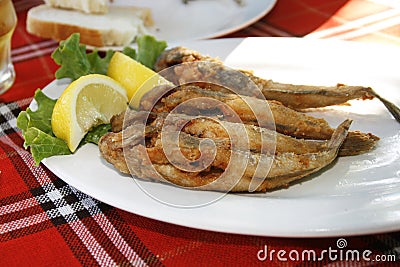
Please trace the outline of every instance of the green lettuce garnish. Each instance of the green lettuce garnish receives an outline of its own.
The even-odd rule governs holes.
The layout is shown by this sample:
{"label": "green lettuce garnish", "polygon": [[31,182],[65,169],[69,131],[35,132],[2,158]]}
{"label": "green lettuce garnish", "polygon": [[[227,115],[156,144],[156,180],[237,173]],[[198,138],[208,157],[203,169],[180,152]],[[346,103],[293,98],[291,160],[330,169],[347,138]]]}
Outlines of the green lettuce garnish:
{"label": "green lettuce garnish", "polygon": [[51,135],[45,133],[37,128],[32,127],[27,129],[24,134],[25,141],[24,146],[25,148],[30,147],[30,150],[36,165],[38,165],[45,158],[57,155],[67,155],[72,154],[68,147],[66,143],[62,140]]}
{"label": "green lettuce garnish", "polygon": [[144,36],[138,37],[136,41],[137,41],[138,47],[138,52],[135,59],[136,60],[151,69],[154,69],[154,65],[156,61],[160,54],[164,51],[168,44],[164,41],[157,41],[153,36],[145,35]]}
{"label": "green lettuce garnish", "polygon": [[[47,97],[40,89],[36,90],[34,98],[38,105],[37,110],[33,111],[29,108],[25,111],[20,112],[17,118],[17,125],[22,131],[25,140],[24,143],[24,148],[30,147],[31,153],[34,159],[36,166],[45,158],[57,155],[67,155],[72,153],[69,149],[65,141],[54,136],[51,126],[51,117],[56,100]],[[111,130],[111,124],[102,124],[95,127],[89,131],[81,142],[79,146],[89,143],[98,144],[99,139],[105,134]]]}
{"label": "green lettuce garnish", "polygon": [[[37,110],[33,111],[29,108],[25,111],[20,112],[17,119],[17,126],[22,130],[22,134],[25,140],[24,147],[30,149],[36,165],[37,165],[45,158],[57,155],[67,155],[72,153],[69,149],[65,141],[55,137],[51,125],[51,119],[54,106],[57,101],[47,97],[39,88],[35,93],[34,97],[38,106]],[[53,59],[60,67],[55,74],[56,79],[67,78],[75,80],[82,76],[90,74],[101,74],[106,75],[109,63],[112,56],[115,52],[111,50],[107,51],[104,56],[100,56],[99,52],[95,49],[87,54],[85,45],[79,43],[80,39],[80,34],[74,33],[66,40],[60,42],[59,46],[51,55]],[[137,37],[138,51],[130,47],[125,47],[122,52],[152,69],[159,55],[164,51],[167,46],[166,41],[159,41],[151,36]],[[111,124],[103,124],[95,127],[89,131],[81,142],[79,147],[87,143],[91,143],[98,144],[99,139],[105,134],[111,130]]]}
{"label": "green lettuce garnish", "polygon": [[65,40],[60,42],[59,47],[53,52],[51,56],[56,64],[60,65],[60,68],[56,71],[55,76],[57,79],[66,78],[70,78],[73,80],[75,80],[82,76],[95,73],[102,74],[106,75],[109,62],[114,52],[110,50],[106,52],[106,56],[101,58],[96,48],[90,53],[86,54],[86,46],[79,43],[80,39],[80,35],[77,33],[73,33],[69,38]]}
{"label": "green lettuce garnish", "polygon": [[36,128],[42,131],[47,134],[53,134],[51,124],[51,118],[53,109],[56,101],[48,97],[39,89],[34,93],[34,98],[37,103],[38,107],[36,111],[33,111],[29,108],[25,111],[20,112],[17,122],[17,126],[21,129],[23,133],[29,128]]}
{"label": "green lettuce garnish", "polygon": [[[106,75],[109,63],[112,57],[115,52],[111,50],[105,51],[105,56],[101,57],[97,49],[94,49],[91,53],[86,53],[86,46],[79,43],[80,39],[80,35],[78,33],[74,33],[69,38],[64,41],[61,41],[59,46],[51,55],[56,64],[60,65],[60,68],[56,71],[55,75],[57,79],[68,78],[75,80],[82,76],[96,73]],[[146,66],[152,69],[159,55],[164,51],[167,46],[166,41],[158,41],[152,36],[145,35],[143,36],[137,37],[138,51],[130,47],[125,47],[122,52]]]}
{"label": "green lettuce garnish", "polygon": [[87,143],[92,143],[97,145],[101,137],[108,132],[111,131],[111,124],[103,124],[96,126],[87,133],[81,143],[80,146]]}
{"label": "green lettuce garnish", "polygon": [[36,165],[38,165],[45,158],[56,155],[64,155],[71,154],[66,142],[54,136],[51,126],[51,118],[54,106],[57,101],[48,97],[39,89],[35,91],[34,99],[36,100],[38,107],[36,111],[34,111],[29,108],[25,111],[20,112],[17,118],[17,126],[22,130],[22,134],[24,138],[24,148],[30,147],[32,155]]}

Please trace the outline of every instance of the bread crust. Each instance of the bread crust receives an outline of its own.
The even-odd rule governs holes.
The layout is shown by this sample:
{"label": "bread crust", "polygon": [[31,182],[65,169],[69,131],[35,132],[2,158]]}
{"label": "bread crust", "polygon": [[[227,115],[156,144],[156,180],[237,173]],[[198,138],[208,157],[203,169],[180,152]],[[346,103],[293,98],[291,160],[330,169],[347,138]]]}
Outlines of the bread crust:
{"label": "bread crust", "polygon": [[53,39],[58,41],[67,39],[71,34],[76,33],[80,33],[80,42],[89,45],[93,46],[98,47],[106,46],[103,36],[102,32],[98,30],[78,26],[39,20],[34,18],[28,18],[27,23],[27,31],[32,34],[39,36],[39,37]]}
{"label": "bread crust", "polygon": [[[127,8],[121,7],[113,7],[108,14],[91,14],[85,15],[78,11],[53,8],[46,5],[40,5],[29,10],[27,15],[26,28],[28,33],[44,38],[50,38],[58,41],[67,39],[73,33],[80,33],[80,42],[94,47],[115,46],[122,46],[129,45],[138,34],[142,34],[146,32],[145,27],[151,26],[153,22],[151,12],[148,8],[134,7],[132,6]],[[119,14],[123,19],[123,23],[119,25],[113,25],[114,20],[119,21]],[[50,20],[47,12],[53,12]],[[97,22],[98,19],[102,26],[98,27]],[[62,19],[58,20],[57,16],[62,16]]]}

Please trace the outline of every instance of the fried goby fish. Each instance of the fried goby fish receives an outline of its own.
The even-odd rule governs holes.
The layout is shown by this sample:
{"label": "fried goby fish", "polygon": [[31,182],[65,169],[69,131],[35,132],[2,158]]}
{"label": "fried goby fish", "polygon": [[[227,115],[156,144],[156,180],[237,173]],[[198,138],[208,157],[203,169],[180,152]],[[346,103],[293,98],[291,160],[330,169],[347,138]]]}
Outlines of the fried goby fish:
{"label": "fried goby fish", "polygon": [[[364,86],[351,86],[340,83],[334,86],[300,85],[282,83],[276,82],[270,79],[265,79],[253,75],[252,71],[244,70],[239,71],[245,75],[259,87],[264,97],[269,100],[275,100],[290,108],[299,110],[311,108],[316,108],[343,104],[350,100],[359,99],[363,100],[376,98],[380,100],[397,121],[400,122],[400,108],[386,99],[382,97],[370,87]],[[167,76],[167,79],[172,77],[171,81],[177,84],[182,83],[186,80],[192,80],[194,75],[198,78],[220,81],[235,84],[246,82],[235,73],[238,71],[225,67],[218,59],[203,55],[196,51],[183,47],[179,46],[164,51],[160,56],[154,66],[155,70]],[[192,63],[195,62],[204,62],[204,64],[197,64],[191,69],[190,77],[185,77],[184,67],[180,66],[181,63]],[[242,90],[240,94],[247,95],[246,90]],[[161,72],[164,70],[170,68],[169,72]],[[178,76],[180,81],[176,80]]]}
{"label": "fried goby fish", "polygon": [[[173,90],[169,90],[167,86],[156,87],[143,97],[141,104],[142,109],[151,111],[157,113],[168,113],[176,109],[181,113],[192,115],[219,113],[218,111],[222,109],[223,116],[218,118],[230,121],[231,113],[226,111],[227,107],[231,108],[233,114],[239,116],[241,121],[245,124],[267,128],[272,126],[267,124],[272,121],[266,118],[267,123],[263,125],[259,125],[263,120],[256,116],[256,113],[268,116],[267,109],[270,109],[273,120],[273,130],[285,135],[302,139],[309,139],[326,140],[330,139],[334,131],[327,121],[321,118],[317,118],[289,108],[276,101],[270,101],[253,97],[241,96],[220,91],[204,89],[195,84],[190,84],[186,85],[182,85]],[[364,133],[357,131],[350,131],[342,147],[340,148],[339,155],[343,156],[358,155],[368,151],[374,148],[380,138],[370,133]],[[155,104],[160,95],[166,95]],[[192,99],[199,99],[199,101],[188,101]],[[213,101],[215,98],[218,102]],[[168,91],[167,95],[164,91]]]}
{"label": "fried goby fish", "polygon": [[[154,118],[147,120],[147,124],[143,124],[144,114],[134,112],[133,119],[122,131],[109,133],[100,138],[99,147],[102,157],[112,164],[120,171],[124,173],[130,173],[141,179],[171,183],[175,185],[202,190],[209,190],[239,192],[262,192],[287,186],[294,181],[316,172],[330,164],[336,157],[340,147],[346,138],[351,121],[347,120],[337,127],[329,140],[323,142],[316,140],[297,140],[293,137],[283,136],[267,129],[252,130],[250,125],[245,126],[230,122],[224,122],[219,126],[220,121],[212,120],[208,118],[190,117],[180,114],[174,114],[167,121],[162,114],[151,114]],[[250,149],[234,144],[227,134],[225,129],[230,127],[237,133],[237,127],[244,127],[243,134],[248,135]],[[162,127],[172,127],[176,129],[180,129],[177,142],[169,135],[162,132]],[[205,147],[200,144],[205,140],[211,140],[215,146]],[[276,149],[271,149],[272,143],[268,142],[277,142]],[[247,138],[238,134],[237,139],[243,140]],[[187,170],[188,167],[196,166],[197,170]],[[199,134],[200,128],[209,130]],[[260,140],[267,142],[264,146],[260,144]],[[175,156],[183,154],[183,160]],[[251,189],[253,182],[258,186]],[[166,144],[175,144],[166,148]],[[182,127],[183,122],[189,122]],[[299,149],[299,143],[304,149]]]}
{"label": "fried goby fish", "polygon": [[[208,117],[210,119],[182,114],[173,114],[171,117],[176,121],[181,120],[181,125],[186,124],[181,128],[184,132],[200,138],[230,138],[225,129],[230,129],[234,132],[239,132],[235,129],[240,126],[245,128],[246,134],[244,138],[248,138],[250,143],[250,149],[254,151],[260,151],[263,145],[268,146],[264,142],[275,138],[276,152],[292,152],[297,154],[315,152],[326,148],[327,140],[320,140],[318,141],[299,138],[295,138],[269,129],[250,124],[245,124],[241,125],[237,123],[232,123],[225,121],[220,117],[216,118]],[[349,131],[346,138],[339,150],[338,156],[351,156],[363,154],[373,149],[380,138],[370,133],[365,133],[358,131]],[[141,123],[145,123],[146,114],[152,117],[152,123],[159,126],[165,124],[165,119],[169,113],[158,113],[136,112],[133,116],[131,110],[129,119],[125,117],[125,112],[112,117],[111,124],[113,132],[119,132],[123,130],[124,120],[126,125],[141,121]]]}
{"label": "fried goby fish", "polygon": [[[99,140],[99,148],[102,157],[119,171],[141,179],[167,183],[191,189],[231,192],[263,192],[289,186],[293,182],[324,169],[334,161],[337,156],[349,156],[364,153],[374,148],[379,138],[372,134],[349,130],[351,120],[345,120],[335,128],[331,127],[326,120],[299,111],[305,108],[338,104],[357,98],[365,99],[376,97],[369,87],[348,87],[344,85],[333,87],[292,86],[261,79],[246,71],[235,71],[225,67],[216,59],[203,56],[194,51],[177,48],[163,53],[156,63],[156,70],[168,70],[160,74],[176,86],[164,85],[155,87],[142,96],[138,111],[129,109],[124,113],[112,118],[112,132],[106,134]],[[288,89],[281,98],[272,87],[283,87],[278,90],[279,94]],[[193,66],[178,66],[183,62],[194,62]],[[305,107],[295,102],[306,102]]]}

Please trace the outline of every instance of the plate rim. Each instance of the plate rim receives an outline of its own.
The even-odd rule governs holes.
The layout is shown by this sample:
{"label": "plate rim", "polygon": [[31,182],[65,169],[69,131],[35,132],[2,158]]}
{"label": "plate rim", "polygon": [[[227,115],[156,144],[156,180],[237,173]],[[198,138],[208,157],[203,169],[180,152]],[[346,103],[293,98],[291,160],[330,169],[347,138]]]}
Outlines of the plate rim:
{"label": "plate rim", "polygon": [[[201,36],[194,38],[191,37],[180,40],[168,40],[167,39],[168,43],[185,42],[210,39],[224,36],[240,30],[249,26],[255,23],[263,17],[267,15],[275,7],[278,0],[267,0],[265,3],[265,7],[259,11],[256,15],[246,20],[242,21],[236,25],[211,33],[205,34]],[[96,49],[99,51],[106,51],[110,49],[113,50],[122,50],[124,46],[111,46],[97,47],[89,45],[85,45],[87,49],[92,50]],[[136,42],[126,46],[137,47]],[[246,11],[248,6],[244,5],[246,6],[239,7]],[[151,1],[147,3],[153,5]],[[208,3],[205,0],[204,3]],[[123,2],[127,0],[122,0]],[[258,1],[260,0],[255,0]]]}

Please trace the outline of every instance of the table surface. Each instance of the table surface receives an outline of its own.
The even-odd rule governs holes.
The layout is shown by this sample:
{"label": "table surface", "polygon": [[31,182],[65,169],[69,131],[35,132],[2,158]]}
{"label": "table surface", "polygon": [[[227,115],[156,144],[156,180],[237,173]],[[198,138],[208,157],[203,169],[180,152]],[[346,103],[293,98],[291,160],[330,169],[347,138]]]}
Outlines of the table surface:
{"label": "table surface", "polygon": [[[296,260],[283,262],[276,257],[266,263],[257,258],[266,250],[303,251],[313,250],[319,253],[330,248],[337,248],[338,238],[278,238],[229,234],[192,229],[162,222],[129,213],[100,202],[82,193],[68,185],[42,165],[35,167],[29,152],[24,149],[21,134],[15,124],[15,117],[30,104],[35,90],[45,86],[54,79],[54,73],[58,67],[49,56],[58,43],[30,35],[25,31],[26,12],[41,1],[15,0],[14,4],[18,15],[18,25],[12,40],[12,57],[17,75],[15,83],[11,89],[0,97],[0,242],[0,266],[128,266],[132,265],[167,266],[251,266],[259,265],[278,266],[283,265],[316,266],[320,265],[341,266],[340,259],[325,257],[317,262]],[[272,11],[255,23],[246,28],[223,37],[229,38],[234,37],[263,36],[328,38],[366,42],[372,42],[400,46],[400,3],[395,0],[336,0],[326,1],[304,0],[278,0]],[[400,231],[372,235],[343,237],[350,247],[359,251],[371,250],[373,256],[392,255],[400,262]],[[371,266],[371,262],[357,261],[346,264],[357,266]],[[67,207],[74,209],[67,219],[62,210]],[[389,262],[379,262],[383,266],[388,266]]]}

